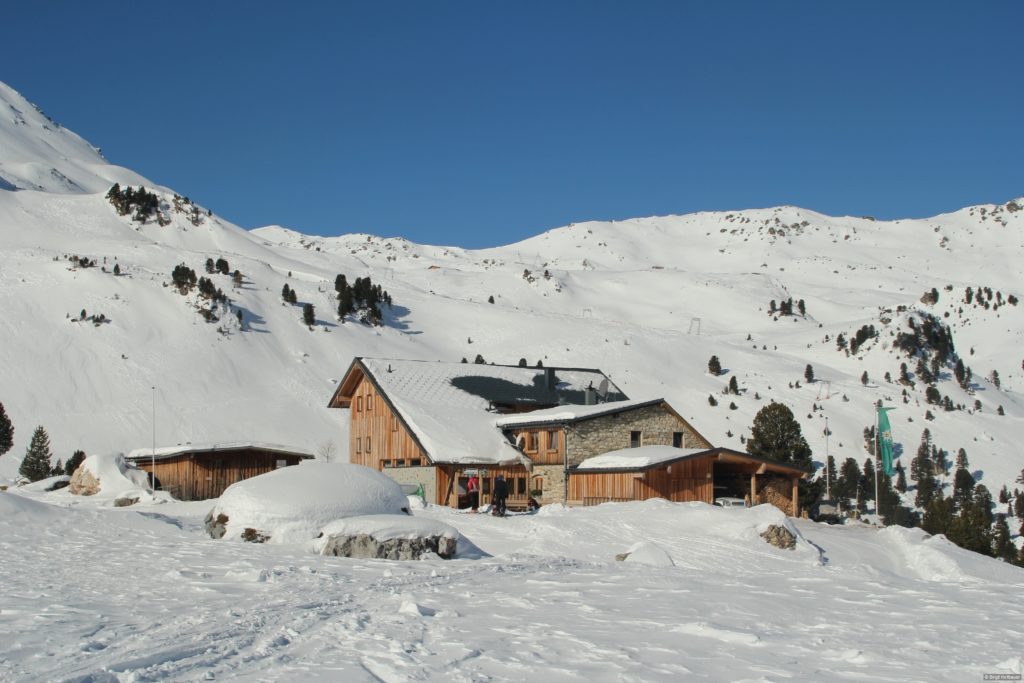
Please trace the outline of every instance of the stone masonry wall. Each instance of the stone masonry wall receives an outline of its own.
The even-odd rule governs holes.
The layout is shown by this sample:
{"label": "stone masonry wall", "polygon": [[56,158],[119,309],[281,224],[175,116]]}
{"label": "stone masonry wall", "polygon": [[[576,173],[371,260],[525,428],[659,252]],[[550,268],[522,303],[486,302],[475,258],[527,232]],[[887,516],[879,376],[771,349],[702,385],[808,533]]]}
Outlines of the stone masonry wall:
{"label": "stone masonry wall", "polygon": [[437,485],[436,468],[432,466],[421,466],[419,467],[386,467],[381,471],[399,484],[419,484],[423,486],[426,503],[437,503]]}
{"label": "stone masonry wall", "polygon": [[536,489],[535,480],[538,476],[543,477],[543,496],[537,501],[544,505],[555,503],[562,503],[565,496],[564,465],[534,465],[530,479],[530,490]]}
{"label": "stone masonry wall", "polygon": [[574,466],[590,457],[616,450],[630,447],[630,431],[642,431],[642,445],[666,445],[671,446],[674,432],[683,432],[683,448],[710,448],[711,444],[699,437],[687,423],[662,406],[656,405],[636,410],[594,418],[569,426],[566,437],[569,466]]}

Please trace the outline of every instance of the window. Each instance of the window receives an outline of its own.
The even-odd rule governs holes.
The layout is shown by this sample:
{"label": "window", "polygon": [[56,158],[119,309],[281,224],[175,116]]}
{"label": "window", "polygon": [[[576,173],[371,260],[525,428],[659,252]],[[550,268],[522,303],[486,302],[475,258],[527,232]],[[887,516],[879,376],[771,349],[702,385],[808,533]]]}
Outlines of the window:
{"label": "window", "polygon": [[516,495],[526,495],[526,477],[520,477],[515,480],[516,482]]}
{"label": "window", "polygon": [[683,432],[673,432],[672,446],[676,448],[683,448]]}
{"label": "window", "polygon": [[395,466],[398,467],[402,467],[406,466],[406,461],[403,459],[397,459],[395,462]]}
{"label": "window", "polygon": [[482,485],[482,495],[485,496],[490,495],[491,491],[491,481],[490,477],[485,476],[481,477]]}
{"label": "window", "polygon": [[559,447],[559,430],[549,430],[547,433],[547,447],[549,451],[557,451]]}
{"label": "window", "polygon": [[367,394],[366,399],[366,411],[373,411],[374,402],[374,398],[373,394]]}
{"label": "window", "polygon": [[363,397],[361,396],[357,396],[356,399],[356,406],[357,412],[362,412],[363,410]]}
{"label": "window", "polygon": [[526,451],[536,451],[538,448],[538,439],[539,433],[531,431],[532,432],[527,432],[526,445]]}
{"label": "window", "polygon": [[642,431],[630,431],[630,448],[636,448],[642,446]]}
{"label": "window", "polygon": [[421,459],[410,459],[409,462],[409,466],[413,467],[417,467],[421,466]]}
{"label": "window", "polygon": [[288,463],[286,459],[277,459],[275,465],[275,469],[278,468],[282,468],[288,466]]}
{"label": "window", "polygon": [[361,441],[361,437],[357,437],[355,441],[356,449],[356,453],[361,453],[362,451]]}
{"label": "window", "polygon": [[393,415],[391,417],[391,430],[393,431],[397,431],[398,429],[398,423],[397,416]]}
{"label": "window", "polygon": [[368,454],[371,453],[371,437],[367,436],[365,440],[366,453]]}

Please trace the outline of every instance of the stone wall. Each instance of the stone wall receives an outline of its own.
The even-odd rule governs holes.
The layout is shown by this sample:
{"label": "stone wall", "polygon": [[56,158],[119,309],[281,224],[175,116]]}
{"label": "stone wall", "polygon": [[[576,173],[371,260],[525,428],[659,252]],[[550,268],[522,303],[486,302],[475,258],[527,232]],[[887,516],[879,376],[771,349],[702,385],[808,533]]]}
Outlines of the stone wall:
{"label": "stone wall", "polygon": [[385,467],[382,472],[400,484],[418,484],[423,486],[425,501],[429,503],[437,503],[437,485],[436,468],[432,466],[422,466],[418,467]]}
{"label": "stone wall", "polygon": [[660,404],[647,407],[590,419],[569,426],[566,437],[569,467],[577,465],[585,459],[608,452],[630,447],[630,432],[642,431],[642,445],[673,445],[673,432],[683,432],[682,448],[711,448],[710,443],[700,438],[686,422]]}
{"label": "stone wall", "polygon": [[535,481],[538,476],[543,478],[543,494],[538,502],[542,505],[554,503],[563,503],[565,495],[564,465],[534,465],[530,479],[530,490],[536,489]]}

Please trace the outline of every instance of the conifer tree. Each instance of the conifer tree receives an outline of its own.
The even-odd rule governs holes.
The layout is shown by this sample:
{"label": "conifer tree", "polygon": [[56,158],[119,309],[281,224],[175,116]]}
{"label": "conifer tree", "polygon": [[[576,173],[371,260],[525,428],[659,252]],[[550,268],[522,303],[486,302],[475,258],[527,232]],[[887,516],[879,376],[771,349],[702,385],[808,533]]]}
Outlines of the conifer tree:
{"label": "conifer tree", "polygon": [[474,360],[474,364],[485,364],[486,362],[482,355],[483,354],[477,354],[475,359]]}
{"label": "conifer tree", "polygon": [[291,289],[287,283],[285,283],[282,289],[282,298],[285,303],[289,302]]}
{"label": "conifer tree", "polygon": [[868,372],[865,370],[862,375],[861,378],[862,385],[867,385],[869,380]]}
{"label": "conifer tree", "polygon": [[800,467],[811,468],[811,450],[802,434],[801,427],[794,417],[792,411],[784,404],[772,402],[761,409],[754,418],[750,439],[747,444],[748,453],[782,462],[792,463]]}
{"label": "conifer tree", "polygon": [[303,306],[303,320],[306,325],[311,327],[315,324],[316,320],[315,315],[315,310],[313,304],[309,303],[305,303]]}
{"label": "conifer tree", "polygon": [[213,274],[215,271],[215,264],[213,258],[207,258],[205,264],[205,269],[208,274]]}
{"label": "conifer tree", "polygon": [[115,276],[120,276],[121,272],[121,270],[119,264],[115,263],[114,267],[113,268],[113,272]]}
{"label": "conifer tree", "polygon": [[525,358],[520,358],[518,363],[518,367],[522,367],[524,368],[528,366],[527,362]]}
{"label": "conifer tree", "polygon": [[953,500],[957,510],[963,510],[966,506],[972,502],[976,483],[972,475],[964,468],[957,468],[954,477],[953,496]]}
{"label": "conifer tree", "polygon": [[11,421],[5,411],[3,404],[0,402],[0,457],[8,452],[13,447],[13,441],[14,429]]}
{"label": "conifer tree", "polygon": [[901,464],[898,464],[896,468],[897,476],[895,486],[895,490],[901,494],[906,492],[907,487],[905,471]]}
{"label": "conifer tree", "polygon": [[50,476],[52,454],[50,449],[49,438],[43,426],[37,426],[19,469],[20,474],[33,482],[43,479]]}
{"label": "conifer tree", "polygon": [[728,384],[728,392],[735,395],[739,395],[739,389],[737,380],[735,375],[732,375]]}
{"label": "conifer tree", "polygon": [[722,368],[719,360],[717,356],[713,354],[708,362],[708,372],[713,375],[718,376],[722,374]]}
{"label": "conifer tree", "polygon": [[991,543],[991,552],[992,556],[1005,562],[1011,563],[1015,560],[1016,552],[1016,548],[1012,541],[1009,526],[1004,515],[999,515],[992,530]]}
{"label": "conifer tree", "polygon": [[847,457],[840,469],[840,473],[835,486],[836,496],[843,501],[857,497],[857,491],[861,477],[861,472],[859,466],[854,458]]}
{"label": "conifer tree", "polygon": [[951,499],[945,497],[941,496],[934,496],[930,501],[925,510],[921,526],[927,533],[935,535],[947,533],[951,522],[953,518],[953,505]]}
{"label": "conifer tree", "polygon": [[814,372],[813,368],[811,364],[807,364],[805,369],[804,376],[805,379],[809,384],[814,382]]}
{"label": "conifer tree", "polygon": [[709,394],[708,399],[709,405],[715,408],[718,404],[718,402],[714,396],[714,395]]}
{"label": "conifer tree", "polygon": [[81,450],[76,450],[68,460],[65,465],[65,470],[68,475],[72,475],[86,458],[86,454]]}

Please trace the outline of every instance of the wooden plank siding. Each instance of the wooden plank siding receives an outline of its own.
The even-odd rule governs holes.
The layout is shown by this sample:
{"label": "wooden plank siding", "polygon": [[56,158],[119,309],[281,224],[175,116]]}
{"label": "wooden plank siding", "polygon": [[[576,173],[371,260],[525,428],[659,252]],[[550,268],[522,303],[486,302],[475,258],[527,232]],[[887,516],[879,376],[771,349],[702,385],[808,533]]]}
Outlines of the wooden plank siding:
{"label": "wooden plank siding", "polygon": [[522,443],[524,453],[534,464],[543,465],[563,464],[565,453],[565,428],[556,424],[550,427],[537,427],[526,429],[515,429],[510,431],[515,443]]}
{"label": "wooden plank siding", "polygon": [[616,500],[644,500],[658,497],[677,502],[701,501],[708,503],[713,503],[713,482],[711,478],[714,456],[673,463],[667,467],[637,472],[602,472],[570,471],[568,500],[572,503],[594,503]]}
{"label": "wooden plank siding", "polygon": [[392,466],[427,465],[429,461],[403,423],[399,420],[385,400],[378,393],[373,383],[364,376],[360,380],[353,395],[350,407],[351,420],[350,424],[349,445],[350,462],[382,471],[386,460]]}
{"label": "wooden plank siding", "polygon": [[[234,483],[275,470],[279,461],[285,461],[288,466],[297,465],[302,458],[278,452],[255,449],[246,449],[234,451],[186,453],[174,457],[155,460],[155,475],[161,488],[180,500],[205,500],[219,497],[227,487]],[[136,461],[137,466],[148,473],[153,470],[152,462],[143,458]]]}

